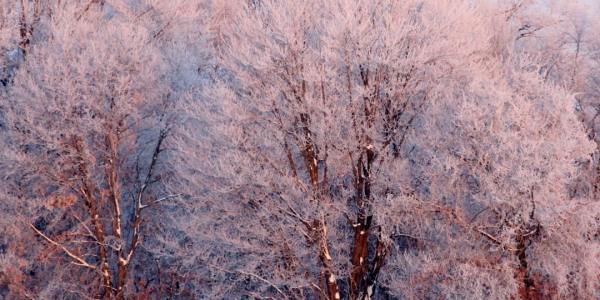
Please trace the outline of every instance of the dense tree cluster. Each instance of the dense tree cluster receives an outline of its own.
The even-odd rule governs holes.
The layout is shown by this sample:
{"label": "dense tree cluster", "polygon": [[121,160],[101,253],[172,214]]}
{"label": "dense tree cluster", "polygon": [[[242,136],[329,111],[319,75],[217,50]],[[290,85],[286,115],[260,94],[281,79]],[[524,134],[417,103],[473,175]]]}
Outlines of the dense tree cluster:
{"label": "dense tree cluster", "polygon": [[597,131],[600,125],[600,8],[583,1],[353,0],[84,0],[78,1],[0,0],[0,299],[590,299],[600,298],[600,170]]}

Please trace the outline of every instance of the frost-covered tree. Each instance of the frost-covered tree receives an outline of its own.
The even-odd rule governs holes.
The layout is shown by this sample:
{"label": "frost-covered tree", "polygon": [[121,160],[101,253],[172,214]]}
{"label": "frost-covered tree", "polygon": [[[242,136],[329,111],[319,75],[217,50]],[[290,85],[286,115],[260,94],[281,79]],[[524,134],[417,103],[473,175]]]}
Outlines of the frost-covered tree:
{"label": "frost-covered tree", "polygon": [[[27,56],[14,76],[2,102],[3,109],[2,166],[7,195],[15,203],[7,204],[7,213],[19,213],[9,218],[13,222],[6,232],[20,232],[7,242],[14,248],[25,239],[45,247],[32,247],[26,255],[39,271],[38,282],[29,293],[46,298],[54,298],[66,292],[71,297],[87,296],[119,299],[148,287],[150,276],[143,272],[145,265],[138,260],[145,236],[161,226],[151,221],[158,216],[156,206],[177,196],[164,192],[164,184],[170,172],[165,159],[172,122],[170,88],[165,79],[167,67],[155,43],[156,35],[141,24],[109,16],[103,11],[65,3],[44,25],[51,34],[28,48]],[[55,254],[44,258],[50,248]],[[83,9],[88,10],[85,17],[80,17]],[[42,278],[53,272],[55,278]],[[42,263],[47,259],[54,263]]]}
{"label": "frost-covered tree", "polygon": [[[203,216],[186,223],[190,236],[200,240],[191,251],[193,266],[199,266],[204,296],[234,298],[241,294],[291,298],[360,299],[389,296],[412,298],[503,298],[532,296],[547,280],[562,288],[571,275],[552,263],[567,256],[563,250],[551,248],[558,243],[582,244],[583,227],[575,226],[573,215],[581,208],[568,200],[567,186],[578,174],[577,160],[589,158],[593,148],[575,114],[575,99],[565,90],[547,83],[530,65],[536,61],[515,52],[505,16],[489,6],[445,1],[315,1],[300,2],[282,1],[211,1],[210,25],[216,55],[221,59],[214,82],[200,89],[199,96],[191,96],[185,141],[196,140],[197,146],[180,160],[187,167],[179,174],[201,204],[192,209]],[[590,283],[598,269],[591,261],[572,261],[576,274]],[[576,286],[577,295],[592,296],[595,285]],[[582,255],[594,254],[592,248],[584,247]],[[570,291],[557,289],[558,295],[568,295]]]}

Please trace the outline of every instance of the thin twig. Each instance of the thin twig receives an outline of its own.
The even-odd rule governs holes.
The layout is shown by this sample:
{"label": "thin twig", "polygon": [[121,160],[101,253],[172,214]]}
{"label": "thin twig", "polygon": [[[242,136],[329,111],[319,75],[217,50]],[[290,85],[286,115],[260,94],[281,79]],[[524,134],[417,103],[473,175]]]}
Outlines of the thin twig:
{"label": "thin twig", "polygon": [[253,273],[236,270],[237,271],[232,271],[210,264],[208,265],[211,267],[227,273],[236,274],[240,274],[252,277],[270,285],[272,287],[286,299],[289,299],[287,295],[273,283],[265,278]]}
{"label": "thin twig", "polygon": [[175,194],[173,195],[169,195],[158,199],[153,201],[149,204],[140,204],[140,210],[153,205],[157,204],[161,202],[175,198],[182,196],[182,194]]}
{"label": "thin twig", "polygon": [[475,230],[490,240],[497,244],[502,245],[502,242],[500,241],[496,238],[490,234],[478,228]]}

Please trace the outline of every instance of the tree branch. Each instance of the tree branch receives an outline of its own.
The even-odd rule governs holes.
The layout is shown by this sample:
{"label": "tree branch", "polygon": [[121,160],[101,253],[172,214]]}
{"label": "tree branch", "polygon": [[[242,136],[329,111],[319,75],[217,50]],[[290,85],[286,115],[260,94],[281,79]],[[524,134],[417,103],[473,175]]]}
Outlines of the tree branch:
{"label": "tree branch", "polygon": [[96,266],[91,265],[84,260],[84,259],[68,250],[66,247],[55,241],[51,239],[43,233],[37,229],[34,225],[30,224],[28,225],[33,229],[35,233],[43,238],[48,242],[53,245],[59,248],[68,256],[73,260],[74,260],[73,264],[84,267],[94,270],[96,269]]}

